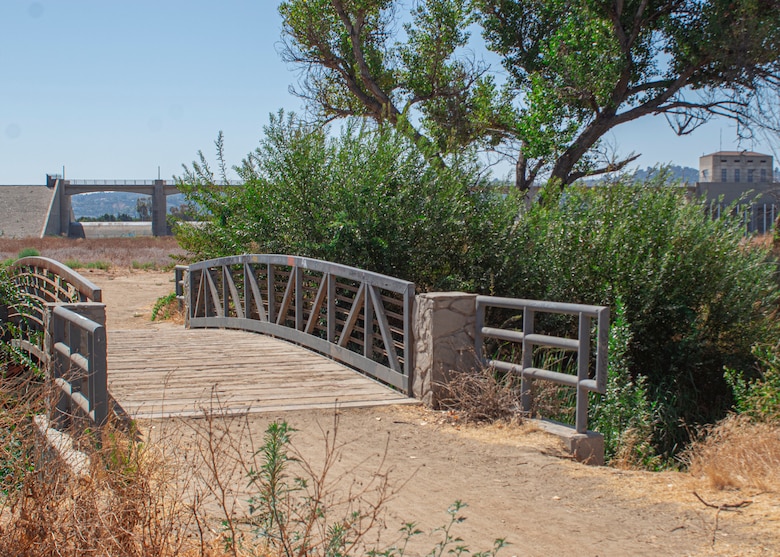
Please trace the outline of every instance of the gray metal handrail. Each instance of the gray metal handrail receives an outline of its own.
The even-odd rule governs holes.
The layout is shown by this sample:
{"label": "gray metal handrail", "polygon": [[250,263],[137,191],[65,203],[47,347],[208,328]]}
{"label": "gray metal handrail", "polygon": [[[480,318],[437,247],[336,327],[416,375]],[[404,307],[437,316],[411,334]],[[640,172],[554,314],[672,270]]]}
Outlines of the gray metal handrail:
{"label": "gray metal handrail", "polygon": [[24,338],[13,340],[15,344],[36,357],[60,392],[57,403],[58,421],[71,414],[72,409],[79,408],[99,426],[106,422],[108,414],[106,331],[104,326],[74,311],[91,311],[104,317],[101,288],[60,262],[48,258],[35,256],[18,259],[10,267],[10,277],[20,292],[24,294],[22,303],[8,307],[8,318],[17,324]]}
{"label": "gray metal handrail", "polygon": [[241,329],[273,335],[312,349],[366,373],[405,392],[410,392],[413,350],[411,324],[414,283],[347,266],[304,257],[270,254],[250,254],[203,261],[189,266],[187,278],[187,321],[190,327],[212,327]]}
{"label": "gray metal handrail", "polygon": [[141,179],[130,179],[126,180],[118,179],[108,179],[104,180],[98,179],[85,179],[83,180],[68,180],[68,185],[81,185],[98,186],[107,185],[111,186],[132,185],[155,185],[155,180]]}
{"label": "gray metal handrail", "polygon": [[[532,404],[532,380],[540,379],[576,388],[576,432],[587,433],[588,391],[604,394],[606,390],[608,356],[607,351],[609,331],[609,307],[481,296],[476,298],[477,309],[475,343],[477,358],[483,365],[521,376],[521,403],[523,412],[530,413]],[[533,349],[536,345],[577,352],[577,375],[533,367]],[[578,335],[576,339],[551,336],[534,333],[535,313],[554,313],[578,316]],[[521,364],[488,358],[484,354],[484,338],[491,338],[522,345]],[[522,330],[512,330],[485,326],[486,309],[490,307],[522,311]],[[590,371],[591,323],[592,318],[597,318],[595,370],[591,379]]]}
{"label": "gray metal handrail", "polygon": [[174,268],[174,274],[175,294],[177,299],[183,300],[185,291],[185,277],[188,270],[188,267],[184,265],[176,265]]}
{"label": "gray metal handrail", "polygon": [[57,303],[102,302],[102,289],[70,268],[55,260],[37,256],[19,258],[9,266],[9,272],[12,280],[24,297],[22,303],[9,308],[9,319],[22,328],[28,338],[19,340],[21,347],[43,362],[47,357],[43,350],[43,338],[46,304]]}
{"label": "gray metal handrail", "polygon": [[107,363],[107,347],[105,327],[69,309],[64,305],[55,305],[52,311],[49,325],[51,353],[51,378],[59,392],[54,421],[60,423],[74,414],[74,407],[78,408],[99,426],[106,423],[108,415]]}

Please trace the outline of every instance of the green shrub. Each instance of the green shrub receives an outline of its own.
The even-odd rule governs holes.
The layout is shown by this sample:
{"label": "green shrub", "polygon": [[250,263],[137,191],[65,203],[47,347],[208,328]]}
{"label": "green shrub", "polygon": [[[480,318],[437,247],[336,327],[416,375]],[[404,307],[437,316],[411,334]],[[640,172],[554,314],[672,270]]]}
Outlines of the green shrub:
{"label": "green shrub", "polygon": [[[236,170],[245,184],[241,187],[218,186],[224,177],[216,178],[203,157],[186,170],[181,187],[193,205],[202,210],[199,220],[207,222],[201,229],[182,223],[175,228],[181,246],[200,257],[207,258],[253,251],[307,256],[359,267],[413,281],[422,289],[485,284],[490,282],[471,276],[475,262],[492,250],[485,247],[492,237],[486,230],[492,221],[503,219],[495,228],[502,234],[517,212],[505,210],[499,195],[482,186],[476,165],[470,159],[452,160],[448,169],[432,168],[412,143],[388,129],[377,130],[348,124],[338,137],[329,137],[325,129],[309,126],[281,115],[272,117],[259,148],[249,155]],[[216,141],[220,167],[225,169],[221,137]]]}
{"label": "green shrub", "polygon": [[157,299],[152,309],[151,316],[151,321],[156,321],[158,317],[162,320],[170,319],[179,309],[178,304],[179,304],[175,291],[168,294]]}
{"label": "green shrub", "polygon": [[725,414],[731,404],[731,392],[723,377],[723,366],[745,369],[755,361],[750,347],[759,340],[771,338],[776,327],[768,317],[778,300],[774,263],[768,261],[768,250],[745,243],[740,224],[728,218],[710,220],[702,203],[687,200],[679,189],[658,184],[633,185],[624,180],[604,188],[569,187],[561,196],[549,190],[545,202],[532,205],[517,222],[510,246],[513,264],[499,288],[508,295],[536,299],[615,306],[616,300],[621,298],[631,335],[625,354],[631,380],[637,385],[640,376],[646,377],[647,398],[656,406],[657,418],[653,444],[661,455],[670,456],[687,442],[687,432],[682,424],[712,423]]}
{"label": "green shrub", "polygon": [[752,376],[728,368],[725,373],[725,379],[733,390],[735,402],[734,406],[737,412],[761,421],[771,421],[780,420],[780,357],[777,346],[771,347],[763,345],[759,345],[754,348],[754,353],[759,362]]}
{"label": "green shrub", "polygon": [[157,265],[153,262],[141,262],[134,260],[131,264],[131,268],[135,270],[142,270],[146,271],[151,270],[157,270]]}
{"label": "green shrub", "polygon": [[589,427],[603,434],[605,446],[605,459],[610,462],[631,466],[650,467],[654,462],[654,449],[652,443],[653,430],[655,423],[654,404],[648,399],[647,378],[639,373],[634,379],[631,374],[631,363],[628,357],[628,349],[632,336],[629,325],[626,320],[624,306],[618,298],[608,344],[609,356],[607,391],[605,395],[591,395],[592,402],[589,408]]}
{"label": "green shrub", "polygon": [[[615,442],[615,455],[624,444],[617,429],[625,426],[635,428],[618,407],[637,397],[653,415],[652,450],[639,441],[637,459],[643,462],[655,452],[663,458],[672,457],[688,440],[687,426],[717,421],[732,407],[732,391],[723,376],[723,368],[748,369],[757,361],[750,348],[776,336],[777,326],[768,316],[777,304],[776,266],[766,248],[746,243],[740,223],[727,217],[712,221],[702,203],[686,199],[682,189],[669,185],[663,172],[656,173],[651,184],[637,185],[625,176],[605,187],[567,187],[563,193],[552,184],[543,192],[542,201],[526,206],[515,192],[503,197],[483,184],[479,167],[470,157],[448,160],[446,168],[430,166],[412,143],[388,130],[347,125],[338,137],[281,114],[272,118],[259,147],[235,168],[244,183],[242,187],[219,186],[227,177],[221,135],[217,141],[219,172],[213,173],[203,155],[185,171],[181,186],[205,223],[202,228],[181,223],[175,228],[181,245],[202,259],[248,252],[286,253],[319,258],[411,280],[422,290],[468,290],[485,294],[615,307],[620,298],[627,332],[612,369],[615,385],[600,418]],[[539,327],[558,335],[571,334],[573,323],[555,316],[540,318]],[[563,397],[563,406],[574,397]],[[641,430],[646,432],[646,415]]]}
{"label": "green shrub", "polygon": [[106,270],[110,269],[111,265],[109,262],[104,261],[100,261],[84,262],[77,260],[68,260],[64,262],[64,264],[74,270],[83,269],[91,269]]}
{"label": "green shrub", "polygon": [[34,248],[23,248],[18,254],[18,259],[20,259],[25,257],[40,256],[40,252],[36,249]]}

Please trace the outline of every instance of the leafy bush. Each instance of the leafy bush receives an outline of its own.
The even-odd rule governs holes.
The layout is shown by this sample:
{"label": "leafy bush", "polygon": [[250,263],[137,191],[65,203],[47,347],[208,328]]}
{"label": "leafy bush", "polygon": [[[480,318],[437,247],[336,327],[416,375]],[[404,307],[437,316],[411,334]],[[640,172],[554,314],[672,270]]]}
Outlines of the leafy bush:
{"label": "leafy bush", "polygon": [[235,168],[244,183],[242,187],[221,187],[226,169],[221,135],[216,144],[221,176],[215,177],[203,155],[183,174],[181,188],[202,212],[198,219],[207,223],[200,229],[181,222],[175,229],[181,245],[201,258],[249,252],[290,253],[351,265],[413,281],[422,289],[460,287],[465,283],[488,283],[471,277],[472,261],[489,252],[490,234],[485,233],[485,216],[503,220],[497,228],[502,234],[517,212],[504,210],[501,197],[482,186],[475,166],[469,159],[453,160],[447,169],[431,167],[413,144],[392,131],[347,125],[338,137],[329,137],[326,129],[309,126],[282,114],[272,117],[259,148]]}
{"label": "leafy bush", "polygon": [[773,421],[780,420],[780,357],[777,346],[771,347],[763,345],[757,345],[754,349],[754,353],[759,361],[752,378],[734,369],[727,369],[725,373],[725,379],[734,391],[735,409],[740,413],[760,421]]}
{"label": "leafy bush", "polygon": [[68,260],[63,263],[68,267],[75,270],[82,269],[92,269],[107,270],[111,267],[111,263],[106,261],[96,261],[84,262],[77,260]]}
{"label": "leafy bush", "polygon": [[[221,135],[217,141],[219,171],[215,175],[202,154],[180,180],[190,202],[201,209],[202,229],[181,222],[176,228],[181,245],[202,258],[249,252],[292,253],[346,264],[414,281],[420,290],[462,289],[495,295],[615,307],[617,299],[622,300],[626,331],[612,371],[617,382],[600,418],[618,447],[627,445],[616,429],[628,425],[636,435],[638,423],[626,423],[619,407],[638,397],[648,414],[641,419],[640,462],[654,453],[669,458],[688,441],[686,424],[712,423],[724,416],[732,403],[732,392],[723,376],[723,368],[748,369],[755,363],[751,345],[771,339],[777,327],[769,317],[779,297],[767,248],[745,242],[740,224],[731,218],[710,219],[704,205],[687,199],[681,189],[670,186],[661,171],[646,185],[637,185],[625,176],[606,187],[568,187],[563,193],[552,184],[541,194],[542,201],[526,206],[516,194],[503,195],[482,185],[478,165],[468,157],[449,160],[447,168],[429,165],[414,144],[388,130],[349,125],[337,136],[280,114],[271,118],[259,148],[235,168],[245,185],[238,187],[223,186],[227,172]],[[554,316],[539,325],[558,335],[570,333],[572,324]],[[649,422],[653,422],[652,451],[643,441]]]}
{"label": "leafy bush", "polygon": [[164,296],[158,298],[153,306],[151,313],[151,321],[159,320],[167,320],[172,318],[176,315],[180,313],[179,301],[174,291]]}
{"label": "leafy bush", "polygon": [[609,462],[626,466],[638,465],[642,467],[652,466],[654,454],[652,439],[655,417],[654,406],[648,397],[646,377],[639,372],[633,379],[627,352],[632,336],[626,319],[623,305],[618,298],[609,340],[609,363],[607,385],[607,393],[603,396],[591,395],[593,401],[589,408],[590,412],[589,426],[604,435],[605,451],[605,459]]}
{"label": "leafy bush", "polygon": [[767,260],[767,249],[745,243],[739,223],[727,218],[711,220],[700,202],[686,200],[678,188],[661,186],[662,178],[656,184],[632,185],[624,180],[604,188],[571,187],[559,196],[553,188],[545,192],[545,202],[532,205],[519,219],[507,248],[513,265],[505,267],[504,281],[496,286],[507,295],[537,299],[615,306],[618,297],[625,306],[625,319],[631,334],[624,356],[630,380],[638,387],[640,375],[646,377],[647,398],[655,405],[658,418],[653,443],[661,455],[670,456],[687,442],[687,433],[682,424],[712,423],[725,414],[731,403],[731,392],[723,378],[724,365],[744,369],[752,364],[751,344],[772,337],[774,326],[768,316],[777,303],[778,292],[774,277],[776,266]]}

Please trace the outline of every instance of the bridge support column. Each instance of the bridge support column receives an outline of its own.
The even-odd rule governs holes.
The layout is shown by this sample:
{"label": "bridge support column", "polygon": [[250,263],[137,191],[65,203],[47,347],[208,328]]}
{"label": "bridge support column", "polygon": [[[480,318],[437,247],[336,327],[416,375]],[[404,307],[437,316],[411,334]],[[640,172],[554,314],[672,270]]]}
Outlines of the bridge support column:
{"label": "bridge support column", "polygon": [[168,235],[167,224],[167,198],[165,194],[165,181],[161,180],[155,180],[152,196],[152,230],[153,236],[164,236]]}
{"label": "bridge support column", "polygon": [[459,292],[435,292],[416,295],[413,319],[414,349],[414,368],[412,392],[415,397],[421,399],[425,405],[438,410],[441,400],[447,397],[446,385],[452,372],[466,372],[478,368],[474,345],[475,341],[474,334],[476,323],[476,295]]}
{"label": "bridge support column", "polygon": [[72,211],[71,195],[66,193],[66,189],[63,185],[59,193],[59,234],[68,236],[70,231],[70,226]]}

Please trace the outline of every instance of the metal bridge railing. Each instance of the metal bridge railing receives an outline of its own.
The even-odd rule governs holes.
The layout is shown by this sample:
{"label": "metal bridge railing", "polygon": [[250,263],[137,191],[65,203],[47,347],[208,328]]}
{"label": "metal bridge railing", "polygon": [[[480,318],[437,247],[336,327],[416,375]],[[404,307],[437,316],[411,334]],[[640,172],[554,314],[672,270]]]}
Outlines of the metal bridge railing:
{"label": "metal bridge railing", "polygon": [[133,185],[137,186],[140,185],[155,185],[155,180],[144,180],[134,179],[130,180],[114,179],[109,180],[91,179],[85,180],[69,180],[66,182],[70,185],[99,186],[107,185],[110,186]]}
{"label": "metal bridge railing", "polygon": [[[521,403],[523,412],[530,413],[532,408],[532,381],[544,380],[576,388],[576,432],[587,433],[588,395],[590,391],[604,394],[606,390],[607,372],[607,351],[609,331],[609,308],[606,307],[483,296],[478,296],[476,300],[477,308],[475,346],[477,357],[482,364],[495,369],[519,375],[521,379]],[[577,338],[564,338],[535,333],[536,313],[551,313],[571,315],[578,317]],[[539,346],[548,347],[576,353],[577,375],[534,367],[534,348]],[[488,338],[522,345],[521,363],[487,358],[484,353],[484,341]],[[489,327],[485,325],[486,311],[490,307],[514,310],[522,313],[522,330]],[[595,369],[591,370],[591,324],[594,317],[597,321],[596,336]]]}
{"label": "metal bridge railing", "polygon": [[48,359],[43,344],[46,308],[47,304],[86,302],[102,302],[102,291],[98,286],[59,262],[45,257],[25,257],[14,262],[9,269],[12,280],[24,297],[22,303],[9,309],[9,319],[16,324],[25,335],[19,342],[22,348],[42,362]]}
{"label": "metal bridge railing", "polygon": [[48,377],[55,383],[62,395],[58,400],[57,407],[59,411],[55,418],[58,422],[71,415],[71,410],[79,408],[99,426],[106,422],[108,411],[106,336],[104,324],[91,319],[80,312],[93,316],[99,315],[104,323],[105,313],[101,289],[71,269],[54,260],[42,257],[28,257],[17,260],[10,267],[10,277],[23,296],[23,302],[8,308],[8,318],[16,324],[23,337],[16,344],[36,358],[47,371]]}
{"label": "metal bridge railing", "polygon": [[56,406],[55,422],[61,422],[76,414],[73,412],[77,407],[94,422],[99,425],[105,424],[108,416],[107,359],[106,331],[104,326],[76,313],[64,305],[58,305],[53,308],[50,319],[51,362],[50,367],[51,379],[59,390],[59,395]]}
{"label": "metal bridge railing", "polygon": [[256,254],[228,257],[196,263],[189,266],[186,282],[187,318],[190,327],[234,328],[269,334],[291,341],[336,359],[409,394],[413,347],[411,325],[414,283],[346,266],[308,258],[283,255]]}

